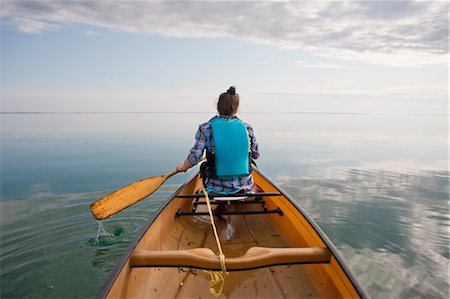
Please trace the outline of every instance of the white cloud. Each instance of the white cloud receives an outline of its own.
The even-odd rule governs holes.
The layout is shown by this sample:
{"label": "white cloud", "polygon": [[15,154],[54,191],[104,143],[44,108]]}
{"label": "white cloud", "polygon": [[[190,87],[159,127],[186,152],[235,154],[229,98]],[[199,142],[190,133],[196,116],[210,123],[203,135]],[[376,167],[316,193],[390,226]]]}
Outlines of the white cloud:
{"label": "white cloud", "polygon": [[22,32],[33,33],[43,32],[67,24],[85,24],[129,32],[155,33],[176,37],[201,37],[205,38],[228,37],[238,37],[251,42],[269,44],[284,48],[304,49],[341,58],[359,59],[375,63],[405,65],[444,63],[446,59],[445,55],[448,51],[448,3],[444,1],[288,1],[277,2],[255,1],[234,2],[210,1],[191,1],[187,2],[175,1],[158,2],[135,1],[8,1],[3,4],[1,15],[5,25]]}
{"label": "white cloud", "polygon": [[48,22],[36,19],[17,17],[18,18],[14,18],[11,22],[11,25],[15,27],[20,31],[26,33],[35,33],[35,34],[44,32],[45,31],[49,31],[54,30],[59,28],[59,26]]}
{"label": "white cloud", "polygon": [[307,68],[328,69],[339,69],[350,68],[348,67],[340,64],[326,63],[315,62],[301,61],[294,61],[292,65],[296,67]]}
{"label": "white cloud", "polygon": [[395,97],[422,98],[426,99],[435,98],[441,99],[447,97],[447,86],[443,85],[417,86],[395,86],[373,87],[369,88],[364,86],[358,86],[357,82],[350,81],[340,81],[330,82],[326,84],[311,85],[311,84],[302,86],[298,85],[292,86],[281,86],[280,88],[272,90],[272,94],[287,95],[308,95],[312,96],[317,95],[330,96],[334,96],[338,95],[343,96],[353,96],[376,97]]}
{"label": "white cloud", "polygon": [[288,67],[311,68],[316,69],[347,69],[354,68],[342,64],[332,63],[327,63],[308,61],[294,61],[289,64],[285,64],[268,62],[259,62],[256,64],[263,65],[273,66]]}
{"label": "white cloud", "polygon": [[99,36],[99,35],[96,31],[92,30],[89,30],[82,32],[86,35],[95,37],[93,36]]}

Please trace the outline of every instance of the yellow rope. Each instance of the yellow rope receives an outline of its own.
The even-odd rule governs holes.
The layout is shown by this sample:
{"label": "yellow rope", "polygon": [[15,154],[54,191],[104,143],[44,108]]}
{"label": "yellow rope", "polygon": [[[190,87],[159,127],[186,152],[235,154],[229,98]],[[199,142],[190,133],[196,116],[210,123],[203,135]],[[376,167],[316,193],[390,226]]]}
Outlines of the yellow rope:
{"label": "yellow rope", "polygon": [[[208,194],[203,185],[202,188],[203,192],[205,195],[205,197],[209,214],[211,219],[211,223],[216,241],[219,251],[219,258],[221,266],[221,271],[205,271],[210,274],[211,280],[209,286],[209,290],[211,294],[212,294],[217,298],[222,295],[225,281],[225,277],[229,274],[226,269],[225,260],[225,256],[223,253],[220,241],[211,208],[210,201]],[[216,292],[216,286],[219,285],[219,289]]]}

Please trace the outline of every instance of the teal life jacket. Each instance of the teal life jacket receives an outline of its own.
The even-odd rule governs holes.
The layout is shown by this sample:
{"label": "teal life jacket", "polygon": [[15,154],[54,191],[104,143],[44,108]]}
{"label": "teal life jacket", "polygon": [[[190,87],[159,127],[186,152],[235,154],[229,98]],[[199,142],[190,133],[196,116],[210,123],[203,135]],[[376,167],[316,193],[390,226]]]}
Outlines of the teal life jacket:
{"label": "teal life jacket", "polygon": [[218,178],[225,179],[231,179],[246,176],[250,174],[249,163],[249,152],[250,148],[247,127],[241,120],[235,117],[227,120],[217,116],[210,120],[215,149],[214,156],[214,161],[216,174]]}

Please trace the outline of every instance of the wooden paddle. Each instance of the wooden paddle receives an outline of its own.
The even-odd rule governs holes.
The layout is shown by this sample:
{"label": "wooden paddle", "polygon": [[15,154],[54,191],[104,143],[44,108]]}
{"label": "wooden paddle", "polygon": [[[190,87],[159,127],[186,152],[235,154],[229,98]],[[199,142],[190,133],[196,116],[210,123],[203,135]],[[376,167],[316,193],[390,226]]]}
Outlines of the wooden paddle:
{"label": "wooden paddle", "polygon": [[135,182],[116,191],[94,202],[90,206],[91,212],[97,220],[101,220],[105,219],[145,198],[154,192],[169,178],[179,172],[176,170],[163,175],[146,178]]}

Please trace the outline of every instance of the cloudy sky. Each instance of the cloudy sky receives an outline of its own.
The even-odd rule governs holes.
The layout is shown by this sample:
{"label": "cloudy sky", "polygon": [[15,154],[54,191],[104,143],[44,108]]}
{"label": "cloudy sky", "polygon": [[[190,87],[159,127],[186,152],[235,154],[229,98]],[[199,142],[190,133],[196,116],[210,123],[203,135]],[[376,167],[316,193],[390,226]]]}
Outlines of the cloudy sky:
{"label": "cloudy sky", "polygon": [[2,64],[2,111],[75,111],[79,112],[100,111],[116,112],[137,111],[213,112],[216,96],[234,84],[241,95],[243,112],[350,112],[393,113],[447,113],[448,51],[448,1],[166,1],[1,1]]}

